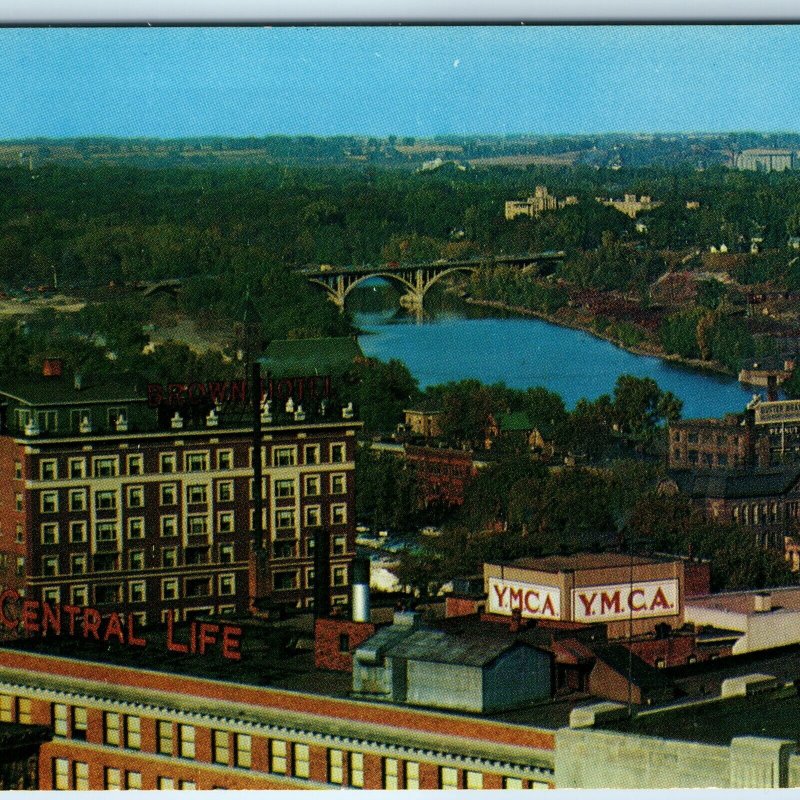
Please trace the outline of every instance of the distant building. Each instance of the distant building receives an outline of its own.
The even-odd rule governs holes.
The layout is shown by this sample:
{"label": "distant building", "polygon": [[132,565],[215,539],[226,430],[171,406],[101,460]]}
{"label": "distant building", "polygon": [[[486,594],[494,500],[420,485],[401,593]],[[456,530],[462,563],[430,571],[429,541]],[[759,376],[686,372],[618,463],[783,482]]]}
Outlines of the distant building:
{"label": "distant building", "polygon": [[765,357],[758,360],[743,362],[738,377],[739,382],[747,385],[768,388],[773,388],[783,383],[790,378],[795,367],[794,359],[778,357]]}
{"label": "distant building", "polygon": [[[22,724],[18,722],[2,721],[0,725],[0,791],[34,790],[39,788],[39,756],[41,745],[52,740],[52,732],[48,726],[42,725]],[[30,701],[27,705],[28,714],[30,714]],[[11,717],[10,708],[5,716]],[[0,714],[4,711],[0,705]],[[76,788],[90,788],[86,786]]]}
{"label": "distant building", "polygon": [[734,162],[735,167],[739,169],[762,172],[783,171],[795,169],[796,159],[794,151],[787,149],[747,149],[736,155]]}
{"label": "distant building", "polygon": [[486,432],[486,440],[485,445],[488,450],[498,438],[522,437],[530,450],[548,458],[552,456],[554,450],[552,441],[545,438],[548,432],[542,432],[533,423],[524,411],[500,414],[497,419],[490,417]]}
{"label": "distant building", "polygon": [[737,468],[753,465],[755,461],[755,441],[753,431],[743,415],[730,414],[723,418],[690,419],[674,422],[669,427],[669,446],[668,463],[670,468],[675,469]]}
{"label": "distant building", "polygon": [[563,207],[578,204],[578,196],[568,196],[563,200],[559,200],[548,192],[547,186],[537,186],[533,195],[522,201],[511,200],[505,202],[505,220],[512,220],[519,216],[527,216],[533,218],[547,211],[553,211]]}
{"label": "distant building", "polygon": [[438,409],[419,409],[408,409],[404,410],[406,431],[409,433],[427,438],[437,438],[442,436],[443,430],[442,425],[443,411]]}
{"label": "distant building", "polygon": [[415,468],[422,503],[427,507],[431,506],[448,508],[463,505],[466,490],[477,473],[477,468],[471,451],[446,448],[413,446],[408,444],[405,448],[405,460]]}
{"label": "distant building", "polygon": [[643,195],[639,198],[634,194],[625,194],[623,199],[603,198],[596,198],[596,200],[605,206],[612,207],[628,216],[634,220],[640,212],[653,210],[663,205],[663,201],[653,201],[651,197],[647,195]]}
{"label": "distant building", "polygon": [[695,210],[700,208],[700,202],[695,200],[686,201],[685,206],[687,210]]}

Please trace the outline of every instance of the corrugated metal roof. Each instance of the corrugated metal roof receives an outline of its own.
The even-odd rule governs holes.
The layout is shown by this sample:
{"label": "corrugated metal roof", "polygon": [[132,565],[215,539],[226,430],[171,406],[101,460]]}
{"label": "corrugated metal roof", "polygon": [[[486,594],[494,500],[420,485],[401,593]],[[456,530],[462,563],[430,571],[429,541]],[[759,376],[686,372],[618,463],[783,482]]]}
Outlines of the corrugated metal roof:
{"label": "corrugated metal roof", "polygon": [[739,498],[779,496],[786,494],[800,479],[800,467],[777,467],[755,469],[743,471],[717,470],[673,470],[669,474],[683,493],[695,498],[717,498],[732,499]]}
{"label": "corrugated metal roof", "polygon": [[517,641],[516,635],[503,631],[496,630],[480,632],[474,631],[463,631],[458,633],[426,629],[416,631],[387,651],[387,656],[414,660],[482,667],[492,662],[505,652],[516,646],[531,646]]}

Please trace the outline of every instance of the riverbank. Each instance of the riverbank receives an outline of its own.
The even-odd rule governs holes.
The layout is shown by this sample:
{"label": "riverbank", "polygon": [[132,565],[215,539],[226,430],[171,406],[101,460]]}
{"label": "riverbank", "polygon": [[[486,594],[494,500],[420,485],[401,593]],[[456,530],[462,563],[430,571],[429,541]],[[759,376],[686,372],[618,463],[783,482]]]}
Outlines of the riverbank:
{"label": "riverbank", "polygon": [[500,301],[463,298],[465,303],[473,306],[490,308],[509,313],[536,318],[554,325],[584,332],[635,355],[654,357],[674,365],[681,366],[694,371],[711,373],[735,378],[735,374],[717,362],[683,358],[678,355],[665,353],[662,348],[646,341],[638,345],[631,345],[607,334],[598,331],[580,320],[563,317],[522,306],[511,305]]}

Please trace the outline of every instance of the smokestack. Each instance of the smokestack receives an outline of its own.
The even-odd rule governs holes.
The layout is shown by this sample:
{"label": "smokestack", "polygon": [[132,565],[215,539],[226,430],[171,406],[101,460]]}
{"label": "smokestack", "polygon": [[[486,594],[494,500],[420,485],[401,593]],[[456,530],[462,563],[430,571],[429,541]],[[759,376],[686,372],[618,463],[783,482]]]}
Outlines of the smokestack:
{"label": "smokestack", "polygon": [[327,618],[330,614],[330,532],[324,528],[318,528],[314,534],[314,617],[318,619]]}
{"label": "smokestack", "polygon": [[767,377],[767,400],[771,402],[778,400],[777,389],[777,376],[773,374],[769,374]]}
{"label": "smokestack", "polygon": [[356,558],[353,562],[353,577],[351,591],[352,622],[370,622],[371,613],[370,602],[370,561],[366,558]]}

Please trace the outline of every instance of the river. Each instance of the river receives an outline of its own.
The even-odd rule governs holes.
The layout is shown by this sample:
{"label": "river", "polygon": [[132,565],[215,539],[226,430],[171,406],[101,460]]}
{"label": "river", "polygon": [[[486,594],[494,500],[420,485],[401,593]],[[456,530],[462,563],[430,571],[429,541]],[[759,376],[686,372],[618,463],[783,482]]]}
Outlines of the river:
{"label": "river", "polygon": [[595,399],[602,394],[612,392],[617,377],[624,374],[653,378],[662,390],[668,390],[683,400],[683,417],[714,417],[743,410],[754,391],[742,387],[735,379],[690,369],[653,357],[634,354],[582,331],[562,327],[534,318],[484,316],[465,306],[462,310],[451,308],[428,315],[423,323],[393,309],[354,312],[354,322],[366,333],[358,338],[364,353],[385,361],[394,358],[404,361],[422,387],[473,377],[487,384],[502,382],[513,388],[544,387],[561,395],[569,409],[581,398]]}

